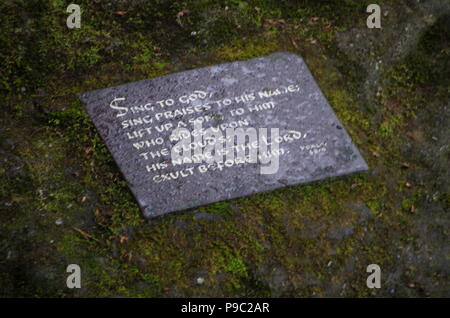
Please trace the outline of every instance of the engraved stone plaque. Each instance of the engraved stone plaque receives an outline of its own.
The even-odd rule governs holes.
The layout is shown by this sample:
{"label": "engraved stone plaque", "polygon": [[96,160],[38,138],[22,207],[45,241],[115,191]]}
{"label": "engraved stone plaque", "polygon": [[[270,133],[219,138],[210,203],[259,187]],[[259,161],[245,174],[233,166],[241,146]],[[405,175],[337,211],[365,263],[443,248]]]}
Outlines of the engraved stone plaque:
{"label": "engraved stone plaque", "polygon": [[[80,94],[80,99],[85,103],[90,116],[113,156],[145,216],[150,217],[286,186],[367,170],[367,165],[322,93],[302,58],[292,53],[280,52],[264,57],[201,68]],[[231,132],[248,133],[240,144]],[[232,156],[239,146],[247,157]],[[222,144],[222,148],[214,148],[214,152],[205,150]],[[257,155],[252,160],[247,160],[250,153]],[[180,155],[174,157],[174,151]]]}

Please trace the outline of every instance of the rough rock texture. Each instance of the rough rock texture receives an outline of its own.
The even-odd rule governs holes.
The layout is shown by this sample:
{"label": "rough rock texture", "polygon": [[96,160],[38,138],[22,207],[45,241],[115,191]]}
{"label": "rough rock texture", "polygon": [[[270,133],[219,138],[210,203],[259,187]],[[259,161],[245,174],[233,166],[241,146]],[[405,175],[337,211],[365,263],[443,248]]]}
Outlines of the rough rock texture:
{"label": "rough rock texture", "polygon": [[441,17],[446,15],[450,10],[450,2],[439,0],[423,1],[407,1],[406,4],[401,2],[391,5],[384,6],[382,11],[383,21],[381,29],[369,29],[366,27],[358,27],[336,33],[337,45],[350,59],[358,64],[367,74],[362,86],[362,96],[366,103],[370,104],[377,100],[381,93],[382,88],[380,84],[380,80],[383,74],[395,63],[399,61],[415,48],[425,31]]}

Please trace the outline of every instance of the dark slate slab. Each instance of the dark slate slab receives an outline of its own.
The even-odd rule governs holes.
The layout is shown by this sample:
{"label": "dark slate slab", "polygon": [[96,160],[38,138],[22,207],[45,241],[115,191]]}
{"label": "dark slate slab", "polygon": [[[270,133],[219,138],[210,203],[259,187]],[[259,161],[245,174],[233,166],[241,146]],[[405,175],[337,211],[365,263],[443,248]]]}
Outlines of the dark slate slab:
{"label": "dark slate slab", "polygon": [[[85,93],[79,96],[87,106],[87,110],[118,165],[146,217],[152,217],[166,213],[282,187],[367,170],[367,165],[320,90],[303,60],[295,54],[283,52],[259,58],[202,68]],[[278,145],[284,152],[279,158],[279,170],[273,174],[260,174],[260,164],[250,163],[201,172],[200,168],[207,163],[189,163],[173,166],[169,151],[176,142],[170,140],[169,136],[182,120],[188,130],[194,130],[188,120],[209,115],[208,121],[203,123],[203,128],[236,125],[240,121],[250,125],[241,128],[279,128],[280,136],[291,136],[292,131],[300,132],[302,137],[298,139],[289,138]],[[255,105],[272,102],[272,108],[256,111]],[[245,113],[234,117],[230,111],[243,107]],[[252,101],[243,101],[242,96],[253,94],[257,97]],[[183,96],[192,95],[193,102],[185,103]],[[192,114],[186,111],[187,106],[199,109]],[[163,169],[147,169],[159,163],[159,168],[166,165]],[[147,142],[149,147],[137,149],[139,145]],[[182,116],[174,110],[186,109]],[[160,132],[156,127],[164,126],[168,129]],[[224,106],[226,97],[233,102]],[[159,103],[172,98],[174,103],[169,102]]]}

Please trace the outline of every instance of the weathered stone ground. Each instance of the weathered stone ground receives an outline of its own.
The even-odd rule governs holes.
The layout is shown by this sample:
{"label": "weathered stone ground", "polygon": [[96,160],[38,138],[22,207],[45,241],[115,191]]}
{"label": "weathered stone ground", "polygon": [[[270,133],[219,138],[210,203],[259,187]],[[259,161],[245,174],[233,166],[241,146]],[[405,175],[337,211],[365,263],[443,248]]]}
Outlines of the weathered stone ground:
{"label": "weathered stone ground", "polygon": [[[76,1],[83,9],[81,30],[70,30],[65,27],[67,0],[5,0],[0,3],[1,118],[0,139],[0,296],[42,297],[189,296],[330,296],[385,297],[450,296],[449,203],[449,109],[450,69],[449,54],[450,4],[447,0],[347,1],[188,0],[182,1]],[[276,51],[291,51],[303,56],[322,89],[371,168],[369,172],[237,199],[145,221],[118,170],[78,99],[77,93],[197,67],[261,56]],[[366,29],[366,5],[373,2],[381,4],[383,17],[381,30]],[[79,264],[82,269],[82,289],[72,290],[65,288],[67,264]],[[368,289],[366,267],[374,262],[382,268],[382,289]]]}

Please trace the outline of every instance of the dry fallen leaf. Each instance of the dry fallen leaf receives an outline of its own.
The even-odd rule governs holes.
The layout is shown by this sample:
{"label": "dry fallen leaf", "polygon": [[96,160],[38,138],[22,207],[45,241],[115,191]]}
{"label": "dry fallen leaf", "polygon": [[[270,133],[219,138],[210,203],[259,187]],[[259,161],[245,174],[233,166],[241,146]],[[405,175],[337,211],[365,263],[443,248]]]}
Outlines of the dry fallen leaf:
{"label": "dry fallen leaf", "polygon": [[181,11],[176,14],[176,18],[178,18],[178,19],[188,14],[189,14],[189,10],[186,9]]}
{"label": "dry fallen leaf", "polygon": [[118,11],[113,13],[118,16],[123,16],[127,14],[129,12],[125,11]]}
{"label": "dry fallen leaf", "polygon": [[263,18],[262,21],[267,24],[271,25],[282,26],[286,25],[286,23],[284,19],[273,20],[271,19]]}
{"label": "dry fallen leaf", "polygon": [[82,235],[85,239],[91,239],[104,246],[106,246],[106,244],[98,239],[89,234],[82,230],[76,227],[72,227],[72,229],[76,231]]}
{"label": "dry fallen leaf", "polygon": [[292,38],[290,39],[292,44],[295,49],[298,49],[298,46],[296,42],[296,41]]}
{"label": "dry fallen leaf", "polygon": [[124,236],[120,236],[120,244],[122,244],[128,241],[128,237]]}

